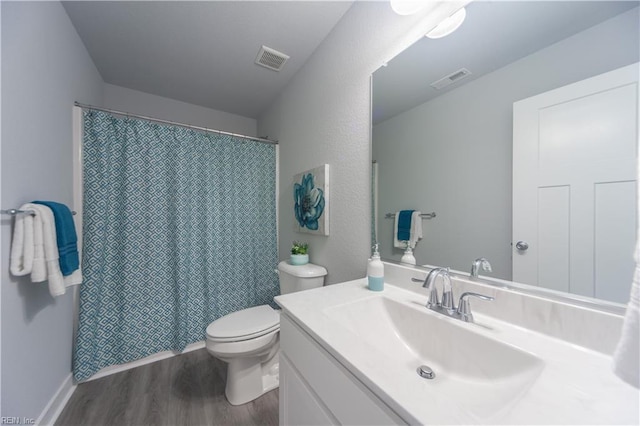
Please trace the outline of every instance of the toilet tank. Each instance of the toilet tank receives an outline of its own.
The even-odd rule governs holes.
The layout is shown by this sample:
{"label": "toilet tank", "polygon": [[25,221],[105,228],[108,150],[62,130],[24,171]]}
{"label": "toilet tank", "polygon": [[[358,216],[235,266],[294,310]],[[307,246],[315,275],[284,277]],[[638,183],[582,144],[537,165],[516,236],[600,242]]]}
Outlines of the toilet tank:
{"label": "toilet tank", "polygon": [[309,263],[302,265],[292,265],[286,261],[279,262],[278,268],[280,287],[280,294],[284,294],[321,287],[323,286],[325,277],[327,274],[327,270],[321,266]]}

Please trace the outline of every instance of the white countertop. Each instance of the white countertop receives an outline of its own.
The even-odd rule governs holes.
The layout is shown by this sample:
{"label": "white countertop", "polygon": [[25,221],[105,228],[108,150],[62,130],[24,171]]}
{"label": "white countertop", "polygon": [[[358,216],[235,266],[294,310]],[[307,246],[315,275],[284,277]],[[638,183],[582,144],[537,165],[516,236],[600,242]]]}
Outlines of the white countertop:
{"label": "white countertop", "polygon": [[[610,357],[485,315],[475,314],[477,324],[469,324],[442,316],[444,321],[452,321],[477,333],[516,347],[537,357],[544,362],[544,367],[537,378],[527,390],[512,398],[508,405],[498,410],[483,410],[483,406],[491,406],[491,397],[505,391],[499,383],[479,388],[470,386],[467,392],[450,395],[440,389],[437,382],[422,379],[415,372],[416,366],[404,365],[367,344],[367,336],[358,336],[326,314],[327,309],[369,298],[384,297],[405,303],[425,305],[427,296],[404,290],[386,282],[384,292],[371,292],[366,287],[366,278],[276,297],[276,301],[289,316],[375,394],[408,423],[437,424],[640,424],[640,394],[638,390],[625,383],[612,373]],[[474,406],[473,415],[463,407]],[[430,311],[424,309],[432,315],[441,315]],[[447,336],[433,336],[435,340]]]}

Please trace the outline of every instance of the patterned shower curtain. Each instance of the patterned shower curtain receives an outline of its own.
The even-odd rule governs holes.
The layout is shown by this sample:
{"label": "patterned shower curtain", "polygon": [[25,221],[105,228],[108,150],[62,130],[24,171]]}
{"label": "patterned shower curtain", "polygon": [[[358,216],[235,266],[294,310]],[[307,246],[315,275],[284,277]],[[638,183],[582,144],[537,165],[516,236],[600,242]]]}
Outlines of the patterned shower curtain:
{"label": "patterned shower curtain", "polygon": [[84,172],[83,283],[80,288],[79,324],[74,355],[74,378],[79,381],[85,380],[104,367],[129,362],[165,350],[181,351],[189,344],[204,339],[206,326],[212,321],[231,312],[256,305],[273,303],[273,297],[278,294],[278,280],[274,271],[277,261],[276,208],[275,200],[276,160],[275,146],[248,140],[130,118],[121,118],[101,111],[84,111],[83,168]]}

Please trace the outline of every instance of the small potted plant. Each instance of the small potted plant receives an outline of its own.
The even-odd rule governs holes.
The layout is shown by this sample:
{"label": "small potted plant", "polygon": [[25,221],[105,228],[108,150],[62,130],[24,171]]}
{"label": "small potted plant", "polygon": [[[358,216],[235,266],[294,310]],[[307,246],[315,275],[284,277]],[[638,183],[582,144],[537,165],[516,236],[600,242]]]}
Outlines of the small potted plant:
{"label": "small potted plant", "polygon": [[291,259],[290,261],[292,265],[303,265],[309,263],[308,248],[308,244],[306,243],[294,242],[291,251]]}

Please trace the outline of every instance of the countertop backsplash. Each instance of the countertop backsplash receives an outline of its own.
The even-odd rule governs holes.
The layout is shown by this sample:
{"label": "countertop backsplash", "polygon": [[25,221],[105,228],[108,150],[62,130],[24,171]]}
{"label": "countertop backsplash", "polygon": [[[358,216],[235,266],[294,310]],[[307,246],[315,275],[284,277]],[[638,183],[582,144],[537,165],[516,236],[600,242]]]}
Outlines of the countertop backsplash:
{"label": "countertop backsplash", "polygon": [[[539,296],[480,282],[472,281],[456,276],[451,276],[455,303],[463,292],[471,291],[494,297],[495,301],[489,302],[471,299],[472,312],[482,314],[556,338],[586,348],[611,356],[620,337],[624,316],[608,312]],[[385,262],[385,281],[407,290],[423,294],[427,291],[420,284],[411,281],[411,277],[424,278],[427,272],[408,266]]]}

